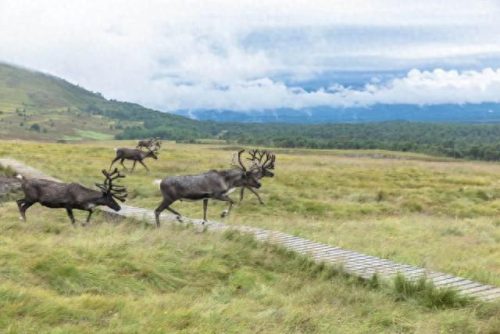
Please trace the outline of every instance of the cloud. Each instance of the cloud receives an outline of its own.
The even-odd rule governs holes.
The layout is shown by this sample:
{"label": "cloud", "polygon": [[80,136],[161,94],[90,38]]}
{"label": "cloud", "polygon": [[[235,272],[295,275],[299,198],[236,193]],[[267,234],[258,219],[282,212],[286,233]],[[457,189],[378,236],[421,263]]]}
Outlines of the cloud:
{"label": "cloud", "polygon": [[[235,83],[223,88],[207,85],[188,86],[182,85],[157,87],[158,91],[168,90],[173,97],[160,102],[171,110],[180,109],[229,109],[239,111],[272,109],[277,108],[289,108],[298,109],[322,106],[340,107],[369,106],[375,104],[407,104],[426,105],[452,103],[457,104],[491,102],[500,102],[500,69],[487,68],[480,71],[463,71],[436,69],[432,71],[422,71],[415,69],[408,72],[406,76],[390,80],[384,83],[370,83],[359,89],[353,89],[340,85],[336,85],[312,91],[307,91],[300,87],[290,87],[281,82],[276,82],[268,78]],[[200,97],[192,100],[195,95]],[[168,104],[173,100],[175,104]]]}
{"label": "cloud", "polygon": [[[285,107],[299,108],[317,105],[347,105],[406,100],[422,104],[442,100],[462,104],[465,95],[470,101],[494,98],[479,89],[475,77],[462,69],[467,68],[485,78],[490,71],[482,68],[500,66],[498,3],[492,0],[478,0],[473,3],[463,0],[438,0],[403,3],[397,0],[319,0],[314,2],[299,0],[258,2],[247,0],[231,1],[153,0],[145,1],[121,0],[96,1],[28,0],[0,0],[0,60],[52,73],[111,98],[136,102],[162,110],[209,108],[249,110]],[[439,94],[429,90],[426,94],[417,84],[414,71],[402,78],[357,89],[337,85],[328,77],[331,72],[348,70],[363,71],[401,70],[438,68],[463,70],[456,73],[463,87],[438,88]],[[432,72],[418,71],[420,80],[432,75],[434,83],[445,81],[443,77],[455,72],[437,70]],[[305,88],[306,82],[322,82],[313,89]]]}

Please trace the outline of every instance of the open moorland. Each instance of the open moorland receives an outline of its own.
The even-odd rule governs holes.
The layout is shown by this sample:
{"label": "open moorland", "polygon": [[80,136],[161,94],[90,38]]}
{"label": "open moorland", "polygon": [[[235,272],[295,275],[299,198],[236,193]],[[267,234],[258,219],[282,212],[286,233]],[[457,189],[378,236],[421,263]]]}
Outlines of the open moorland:
{"label": "open moorland", "polygon": [[[201,233],[192,228],[165,224],[160,230],[130,220],[117,224],[98,214],[88,228],[71,228],[64,210],[50,210],[36,205],[28,210],[29,223],[19,223],[16,203],[8,202],[0,206],[1,226],[1,328],[6,332],[70,331],[145,332],[183,331],[188,332],[368,332],[499,332],[499,303],[438,308],[355,279],[321,267],[271,246],[256,245],[252,240],[238,235]],[[276,177],[264,180],[260,193],[266,205],[260,205],[252,194],[247,193],[244,202],[235,207],[226,223],[251,225],[277,230],[374,255],[449,273],[496,285],[500,285],[500,219],[500,164],[451,160],[415,154],[380,151],[277,150]],[[62,180],[80,182],[89,186],[101,180],[100,170],[109,166],[115,147],[134,146],[136,142],[118,141],[66,144],[14,141],[0,141],[0,156],[11,156]],[[154,180],[168,176],[228,168],[235,148],[217,144],[191,145],[166,142],[158,160],[146,160],[152,172],[148,173],[139,165],[123,182],[129,189],[128,204],[154,209],[162,199]],[[186,216],[201,218],[202,203],[177,202],[172,206]],[[218,220],[226,204],[209,202],[209,219]],[[86,214],[77,212],[77,219],[82,221]]]}

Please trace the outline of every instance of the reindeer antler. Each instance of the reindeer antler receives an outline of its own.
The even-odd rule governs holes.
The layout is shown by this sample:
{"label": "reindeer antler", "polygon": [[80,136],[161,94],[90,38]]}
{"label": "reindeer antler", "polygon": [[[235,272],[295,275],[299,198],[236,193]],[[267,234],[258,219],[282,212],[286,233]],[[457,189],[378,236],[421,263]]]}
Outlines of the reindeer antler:
{"label": "reindeer antler", "polygon": [[[242,153],[246,150],[243,149],[239,151],[238,150],[237,154],[233,154],[232,164],[233,166],[238,168],[241,169],[246,172],[247,170],[247,169],[243,163],[241,157]],[[237,156],[237,163],[235,162],[236,158]]]}
{"label": "reindeer antler", "polygon": [[266,169],[264,170],[274,169],[275,156],[271,151],[254,149],[249,151],[249,156],[248,160],[252,161],[254,167],[259,168]]}
{"label": "reindeer antler", "polygon": [[120,178],[124,178],[126,176],[119,172],[117,168],[116,168],[110,173],[103,169],[102,174],[106,177],[103,184],[97,184],[95,185],[105,193],[109,193],[115,198],[123,202],[124,202],[128,194],[125,186],[119,185],[113,185],[113,181]]}

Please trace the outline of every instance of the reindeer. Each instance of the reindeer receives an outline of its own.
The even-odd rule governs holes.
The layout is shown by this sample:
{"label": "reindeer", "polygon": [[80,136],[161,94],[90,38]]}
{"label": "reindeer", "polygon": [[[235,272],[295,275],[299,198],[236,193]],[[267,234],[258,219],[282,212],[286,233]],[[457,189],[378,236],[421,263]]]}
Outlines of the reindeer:
{"label": "reindeer", "polygon": [[140,140],[137,145],[136,148],[139,149],[143,148],[150,149],[154,146],[157,150],[161,148],[161,142],[157,136],[156,138],[152,138],[145,140]]}
{"label": "reindeer", "polygon": [[247,186],[258,189],[261,185],[258,179],[259,169],[254,166],[248,170],[241,160],[241,155],[245,150],[238,151],[238,161],[239,165],[232,169],[219,171],[214,170],[198,175],[174,176],[163,179],[160,184],[160,188],[163,198],[163,200],[155,211],[155,215],[157,227],[160,227],[160,213],[166,209],[175,214],[178,220],[182,222],[181,215],[169,206],[177,200],[189,200],[187,201],[203,200],[203,224],[207,219],[207,215],[208,199],[214,199],[229,202],[228,216],[232,207],[235,203],[228,195],[234,188]]}
{"label": "reindeer", "polygon": [[127,196],[126,187],[112,184],[114,180],[125,177],[115,169],[112,173],[102,170],[105,179],[103,184],[96,184],[100,191],[93,190],[76,183],[67,184],[43,179],[26,179],[19,175],[22,183],[22,189],[25,195],[23,199],[16,200],[21,216],[22,220],[26,221],[26,210],[34,204],[39,203],[43,206],[51,208],[65,208],[72,224],[75,225],[75,219],[73,215],[73,209],[83,210],[88,212],[88,216],[84,225],[89,222],[94,208],[101,205],[105,205],[118,212],[121,208],[115,199],[124,202]]}
{"label": "reindeer", "polygon": [[[262,151],[254,149],[249,151],[250,158],[246,158],[251,161],[254,165],[258,167],[260,171],[258,178],[260,179],[264,177],[274,177],[274,173],[270,170],[274,170],[275,156],[274,154],[266,150]],[[248,186],[243,186],[245,187],[241,187],[240,193],[240,197],[239,202],[243,201],[244,194],[244,190],[247,189],[253,193],[257,198],[260,204],[263,205],[264,203],[257,192],[253,188]],[[220,215],[223,217],[225,216],[226,210]],[[265,161],[262,161],[264,158],[265,157]]]}
{"label": "reindeer", "polygon": [[143,151],[139,149],[121,148],[116,148],[116,156],[111,163],[109,169],[111,169],[114,163],[119,160],[124,169],[127,170],[126,166],[123,164],[124,160],[133,160],[133,165],[131,171],[132,173],[138,161],[145,169],[149,172],[148,167],[144,164],[143,160],[150,157],[156,160],[158,159],[158,149],[152,150],[149,147],[147,151]]}

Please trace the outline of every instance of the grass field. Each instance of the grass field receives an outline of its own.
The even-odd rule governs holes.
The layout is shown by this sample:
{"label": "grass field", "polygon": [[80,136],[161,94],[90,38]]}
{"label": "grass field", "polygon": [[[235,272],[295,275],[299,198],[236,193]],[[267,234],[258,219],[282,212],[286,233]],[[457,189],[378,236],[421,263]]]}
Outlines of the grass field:
{"label": "grass field", "polygon": [[[472,305],[443,309],[428,308],[413,300],[399,301],[390,291],[372,288],[353,279],[312,268],[307,262],[271,247],[257,246],[250,240],[197,232],[189,228],[164,226],[158,231],[130,221],[114,226],[98,216],[90,228],[71,228],[64,212],[35,206],[28,211],[29,224],[19,223],[14,202],[0,206],[2,218],[0,244],[1,306],[0,325],[5,331],[16,332],[56,329],[60,332],[77,331],[93,332],[97,327],[109,332],[163,332],[167,331],[204,332],[319,332],[332,333],[407,332],[494,333],[500,331],[500,305]],[[254,196],[248,193],[244,202],[236,207],[226,223],[251,225],[279,230],[338,246],[471,278],[486,283],[500,285],[500,166],[492,163],[442,160],[421,155],[368,151],[339,151],[277,150],[276,178],[263,180],[262,197],[267,205],[261,207]],[[74,144],[58,144],[12,141],[1,141],[0,156],[12,156],[63,180],[81,182],[90,186],[101,179],[100,169],[108,167],[117,146],[133,146],[132,142],[94,142]],[[165,143],[159,160],[145,162],[153,170],[148,174],[140,166],[123,181],[129,187],[130,205],[155,208],[160,200],[158,187],[152,180],[168,176],[229,167],[234,148],[215,145],[184,145]],[[201,203],[174,203],[175,208],[187,216],[201,217]],[[218,219],[225,205],[210,202],[209,218]]]}

